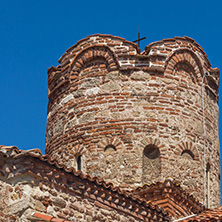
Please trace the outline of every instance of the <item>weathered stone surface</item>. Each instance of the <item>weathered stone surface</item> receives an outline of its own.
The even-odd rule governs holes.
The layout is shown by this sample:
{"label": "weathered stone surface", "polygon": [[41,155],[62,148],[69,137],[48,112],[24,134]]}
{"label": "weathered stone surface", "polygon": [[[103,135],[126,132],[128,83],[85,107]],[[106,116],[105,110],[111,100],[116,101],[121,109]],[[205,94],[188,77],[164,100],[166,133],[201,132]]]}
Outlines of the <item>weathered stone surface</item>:
{"label": "weathered stone surface", "polygon": [[101,84],[102,82],[102,80],[97,78],[93,78],[89,79],[82,84],[82,88],[87,89],[95,88]]}
{"label": "weathered stone surface", "polygon": [[150,80],[151,79],[150,74],[142,71],[140,71],[132,73],[131,78],[133,80],[142,80],[140,81]]}
{"label": "weathered stone surface", "polygon": [[77,124],[77,120],[76,116],[70,120],[69,121],[65,126],[65,130],[67,130],[76,125]]}
{"label": "weathered stone surface", "polygon": [[52,200],[56,207],[57,206],[63,208],[65,208],[66,204],[66,200],[65,202],[62,198],[57,197],[53,197],[55,198],[52,198]]}
{"label": "weathered stone surface", "polygon": [[47,142],[51,141],[53,134],[52,135],[52,131],[53,130],[49,129],[46,134],[46,140]]}
{"label": "weathered stone surface", "polygon": [[202,121],[197,121],[194,125],[195,132],[199,135],[203,135],[204,129],[203,130],[203,125]]}
{"label": "weathered stone surface", "polygon": [[78,120],[79,124],[81,124],[89,122],[93,120],[94,119],[94,115],[91,113],[86,113],[88,114],[83,114]]}
{"label": "weathered stone surface", "polygon": [[106,92],[110,92],[119,91],[121,87],[120,87],[118,83],[114,82],[110,82],[108,83],[107,83],[101,86],[101,89]]}
{"label": "weathered stone surface", "polygon": [[79,90],[74,92],[73,91],[73,96],[76,98],[80,97],[81,95],[82,97],[84,93],[83,90]]}
{"label": "weathered stone surface", "polygon": [[94,95],[98,94],[98,93],[100,89],[99,87],[95,87],[88,89],[85,91],[85,95],[88,96]]}
{"label": "weathered stone surface", "polygon": [[55,125],[54,131],[53,134],[55,135],[62,132],[63,130],[63,126],[61,121],[58,121]]}
{"label": "weathered stone surface", "polygon": [[38,211],[44,211],[45,210],[45,206],[42,204],[43,203],[38,200],[36,200],[35,205],[35,209]]}
{"label": "weathered stone surface", "polygon": [[23,211],[24,211],[30,207],[30,199],[31,198],[27,197],[20,200],[12,202],[14,203],[9,204],[8,209],[9,214],[17,214]]}
{"label": "weathered stone surface", "polygon": [[121,78],[121,73],[117,71],[115,71],[107,73],[106,78],[108,80],[112,80],[113,81],[122,79]]}
{"label": "weathered stone surface", "polygon": [[73,95],[71,95],[73,94],[69,95],[63,98],[60,103],[62,105],[66,104],[68,102],[73,99]]}

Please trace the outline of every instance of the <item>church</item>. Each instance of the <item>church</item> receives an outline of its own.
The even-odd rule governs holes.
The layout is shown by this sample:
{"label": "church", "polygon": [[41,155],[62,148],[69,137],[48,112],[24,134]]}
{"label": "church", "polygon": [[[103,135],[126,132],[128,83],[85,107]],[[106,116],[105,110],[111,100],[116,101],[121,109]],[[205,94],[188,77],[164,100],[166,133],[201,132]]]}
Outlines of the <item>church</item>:
{"label": "church", "polygon": [[64,53],[59,60],[59,66],[48,68],[48,102],[45,155],[38,149],[23,150],[13,146],[0,145],[0,221],[16,222],[21,221],[88,222],[93,221],[97,222],[176,221],[222,221],[222,209],[220,205],[220,152],[218,132],[218,119],[219,111],[218,102],[219,70],[212,67],[204,50],[196,41],[188,37],[176,37],[150,43],[142,53],[137,44],[116,36],[100,34],[95,34],[82,39]]}

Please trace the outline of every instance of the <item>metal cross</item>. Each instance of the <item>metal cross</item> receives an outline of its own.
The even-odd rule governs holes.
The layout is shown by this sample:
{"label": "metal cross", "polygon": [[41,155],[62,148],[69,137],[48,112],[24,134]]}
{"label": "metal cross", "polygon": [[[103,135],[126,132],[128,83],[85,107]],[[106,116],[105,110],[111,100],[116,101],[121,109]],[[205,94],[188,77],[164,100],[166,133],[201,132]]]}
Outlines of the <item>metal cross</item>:
{"label": "metal cross", "polygon": [[136,41],[138,46],[140,49],[140,41],[144,40],[145,38],[146,40],[146,37],[140,38],[140,34],[139,29],[138,27],[138,39],[132,42],[136,43]]}

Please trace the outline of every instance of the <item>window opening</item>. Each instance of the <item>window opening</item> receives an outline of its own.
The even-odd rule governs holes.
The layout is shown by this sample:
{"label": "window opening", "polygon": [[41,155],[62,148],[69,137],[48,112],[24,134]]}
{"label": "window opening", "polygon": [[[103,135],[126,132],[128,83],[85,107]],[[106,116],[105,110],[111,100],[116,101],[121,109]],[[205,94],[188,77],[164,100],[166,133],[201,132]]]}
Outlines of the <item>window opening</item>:
{"label": "window opening", "polygon": [[192,151],[188,150],[184,150],[181,155],[183,157],[189,159],[194,159],[194,153],[193,155]]}
{"label": "window opening", "polygon": [[142,175],[143,184],[152,182],[155,177],[156,181],[159,178],[161,170],[161,164],[160,151],[158,147],[152,144],[150,144],[145,147],[145,149],[144,147],[142,160],[143,168],[143,177]]}
{"label": "window opening", "polygon": [[207,198],[206,196],[207,203],[207,207],[209,207],[209,203],[210,189],[210,183],[209,185],[210,181],[210,171],[209,173],[210,169],[210,165],[211,164],[207,163],[206,168],[206,189],[207,193],[206,191]]}
{"label": "window opening", "polygon": [[81,171],[81,164],[82,166],[81,159],[81,155],[77,157],[77,170]]}
{"label": "window opening", "polygon": [[151,145],[148,145],[145,147],[143,152],[146,157],[150,159],[155,159],[159,157],[160,156],[160,152],[158,148],[158,147],[155,146],[155,145],[149,144]]}
{"label": "window opening", "polygon": [[113,145],[108,145],[104,148],[104,152],[112,152],[116,151],[116,147]]}

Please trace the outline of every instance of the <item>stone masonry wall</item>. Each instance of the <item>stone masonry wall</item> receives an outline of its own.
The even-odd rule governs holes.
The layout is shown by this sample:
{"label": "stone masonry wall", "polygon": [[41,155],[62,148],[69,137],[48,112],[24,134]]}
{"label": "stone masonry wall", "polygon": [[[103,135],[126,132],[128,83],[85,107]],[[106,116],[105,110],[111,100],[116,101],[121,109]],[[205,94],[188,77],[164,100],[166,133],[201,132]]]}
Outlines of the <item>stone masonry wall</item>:
{"label": "stone masonry wall", "polygon": [[[80,41],[68,50],[59,60],[61,66],[49,68],[49,97],[46,139],[46,152],[49,156],[77,169],[77,158],[81,156],[82,171],[93,176],[98,176],[123,188],[133,188],[158,181],[170,176],[177,180],[186,189],[201,201],[205,203],[204,193],[209,195],[210,207],[220,206],[220,168],[218,130],[218,89],[219,73],[218,69],[212,69],[206,55],[201,47],[193,40],[187,37],[179,37],[150,44],[142,54],[135,44],[118,37],[107,35],[94,35]],[[205,169],[206,164],[210,164],[209,179],[208,183]]]}
{"label": "stone masonry wall", "polygon": [[4,181],[0,181],[0,198],[1,196],[0,201],[0,221],[6,221],[6,217],[4,213],[3,213],[6,208],[7,210],[8,200],[8,194],[7,185]]}
{"label": "stone masonry wall", "polygon": [[139,202],[123,193],[104,183],[104,181],[93,179],[79,174],[70,170],[61,169],[62,167],[56,164],[59,168],[53,163],[47,162],[38,152],[33,150],[28,153],[23,152],[14,154],[3,158],[0,154],[0,159],[6,160],[4,164],[0,166],[0,178],[1,194],[0,207],[1,211],[0,218],[4,221],[37,221],[31,216],[36,212],[43,213],[60,219],[64,219],[75,222],[96,221],[105,221],[110,222],[118,221],[122,222],[151,221],[169,221],[169,216],[157,207],[152,206],[142,201]]}
{"label": "stone masonry wall", "polygon": [[5,214],[5,218],[11,221],[31,221],[31,215],[35,212],[40,212],[45,213],[58,218],[63,219],[69,220],[75,222],[108,221],[116,221],[127,222],[144,221],[136,218],[113,209],[97,201],[95,202],[83,196],[69,191],[67,192],[64,188],[54,187],[48,183],[42,182],[35,180],[36,185],[33,186],[28,180],[26,184],[17,183],[12,185],[6,186],[9,191],[9,207],[6,213],[4,209]]}

